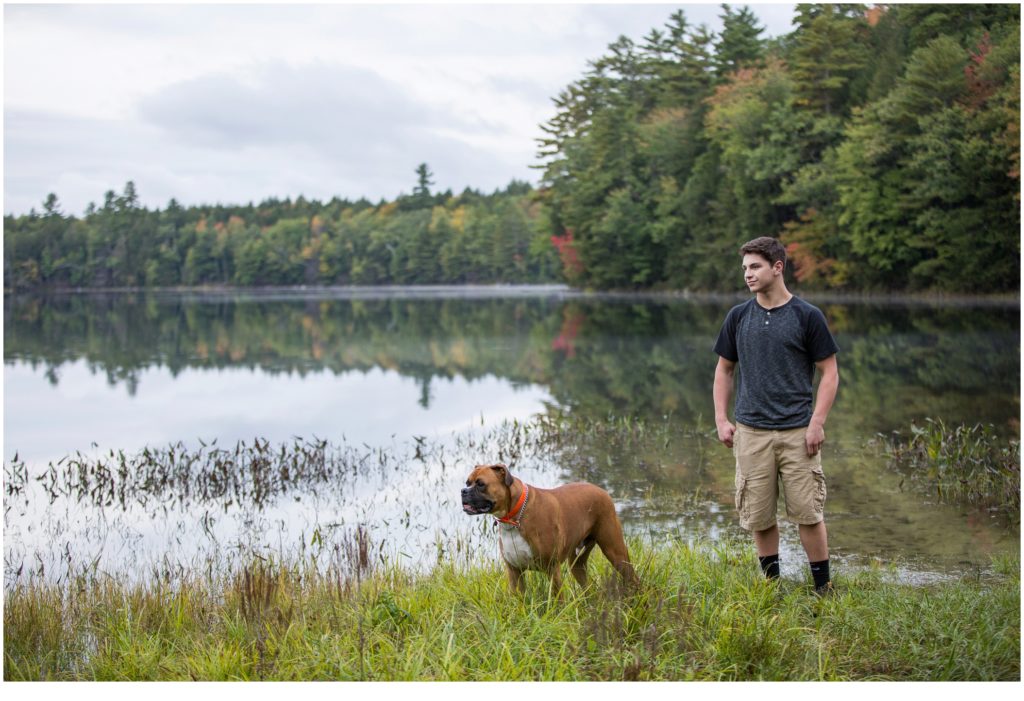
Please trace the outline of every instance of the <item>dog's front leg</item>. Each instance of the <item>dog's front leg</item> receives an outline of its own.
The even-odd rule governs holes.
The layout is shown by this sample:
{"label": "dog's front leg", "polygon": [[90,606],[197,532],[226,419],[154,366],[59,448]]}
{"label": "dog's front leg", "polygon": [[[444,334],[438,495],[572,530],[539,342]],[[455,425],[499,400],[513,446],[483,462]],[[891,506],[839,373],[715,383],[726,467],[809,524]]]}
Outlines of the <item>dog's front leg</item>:
{"label": "dog's front leg", "polygon": [[525,583],[523,579],[523,571],[511,566],[506,563],[507,572],[510,588],[517,593],[522,594],[525,592]]}
{"label": "dog's front leg", "polygon": [[549,564],[547,568],[547,573],[549,577],[550,590],[549,595],[553,595],[560,602],[562,601],[563,591],[563,584],[561,568],[561,563],[556,561]]}

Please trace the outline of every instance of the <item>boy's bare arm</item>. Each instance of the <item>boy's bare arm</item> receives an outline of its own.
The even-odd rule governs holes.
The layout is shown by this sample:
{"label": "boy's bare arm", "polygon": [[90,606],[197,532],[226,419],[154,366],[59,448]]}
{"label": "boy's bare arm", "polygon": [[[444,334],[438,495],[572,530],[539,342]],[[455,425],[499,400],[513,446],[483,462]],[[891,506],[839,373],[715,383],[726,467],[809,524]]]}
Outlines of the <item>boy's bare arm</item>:
{"label": "boy's bare arm", "polygon": [[837,394],[839,381],[838,367],[836,354],[816,363],[816,366],[821,373],[821,378],[818,387],[814,411],[806,435],[807,454],[812,457],[818,453],[825,439],[824,426]]}
{"label": "boy's bare arm", "polygon": [[733,448],[733,438],[736,428],[728,419],[728,408],[733,388],[736,363],[720,357],[716,368],[714,380],[713,393],[715,412],[715,418],[719,440],[729,448]]}

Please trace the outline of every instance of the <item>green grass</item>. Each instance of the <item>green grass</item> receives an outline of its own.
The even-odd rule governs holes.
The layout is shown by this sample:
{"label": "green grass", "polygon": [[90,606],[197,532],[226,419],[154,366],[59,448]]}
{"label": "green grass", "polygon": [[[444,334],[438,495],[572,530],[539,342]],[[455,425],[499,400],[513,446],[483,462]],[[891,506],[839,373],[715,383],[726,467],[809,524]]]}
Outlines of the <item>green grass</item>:
{"label": "green grass", "polygon": [[809,583],[784,580],[773,585],[762,580],[751,548],[737,543],[692,548],[678,542],[653,547],[633,540],[630,546],[644,584],[639,593],[620,595],[608,564],[598,555],[591,559],[592,584],[586,591],[568,583],[561,601],[548,596],[546,577],[531,572],[525,597],[511,594],[500,567],[486,556],[478,566],[443,563],[427,574],[359,559],[349,567],[256,561],[241,572],[220,576],[152,577],[152,581],[130,586],[116,579],[81,579],[60,585],[22,583],[6,592],[4,607],[4,678],[39,680],[553,680],[1020,680],[1020,562],[1003,556],[984,577],[927,586],[892,584],[885,572],[869,570],[835,578],[839,595],[822,601],[811,595]]}
{"label": "green grass", "polygon": [[993,425],[946,425],[943,421],[928,418],[923,426],[911,425],[909,438],[904,439],[898,433],[884,442],[891,465],[909,475],[911,480],[937,493],[940,499],[948,502],[973,504],[1003,513],[1020,522],[1020,444],[1018,438],[999,438]]}

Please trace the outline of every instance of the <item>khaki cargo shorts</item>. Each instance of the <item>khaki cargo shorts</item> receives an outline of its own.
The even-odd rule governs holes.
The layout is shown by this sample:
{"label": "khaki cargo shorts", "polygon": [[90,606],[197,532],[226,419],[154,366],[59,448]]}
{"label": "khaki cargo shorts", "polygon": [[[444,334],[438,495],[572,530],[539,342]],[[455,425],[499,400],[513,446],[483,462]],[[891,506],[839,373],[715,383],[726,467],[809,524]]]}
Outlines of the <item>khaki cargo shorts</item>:
{"label": "khaki cargo shorts", "polygon": [[739,424],[733,439],[733,449],[736,460],[736,505],[740,518],[740,526],[747,530],[758,531],[770,528],[777,523],[777,510],[780,477],[784,491],[787,519],[797,524],[810,525],[823,521],[826,486],[821,463],[821,451],[814,457],[807,457],[805,441],[806,428],[779,430],[766,430],[753,428]]}

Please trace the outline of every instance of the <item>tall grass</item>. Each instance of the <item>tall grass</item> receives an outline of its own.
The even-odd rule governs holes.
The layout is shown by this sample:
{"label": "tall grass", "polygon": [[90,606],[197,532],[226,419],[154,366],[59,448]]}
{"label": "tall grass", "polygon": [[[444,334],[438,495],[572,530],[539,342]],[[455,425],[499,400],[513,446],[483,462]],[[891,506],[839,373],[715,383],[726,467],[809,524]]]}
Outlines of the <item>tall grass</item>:
{"label": "tall grass", "polygon": [[478,433],[453,434],[453,445],[447,452],[442,440],[416,437],[411,456],[401,449],[296,437],[276,445],[261,436],[225,447],[213,442],[188,445],[181,441],[162,446],[146,447],[134,453],[111,449],[101,454],[84,454],[80,451],[50,463],[35,475],[17,454],[4,465],[4,487],[7,497],[23,497],[32,481],[37,483],[51,503],[65,498],[102,507],[125,508],[130,505],[184,506],[245,504],[261,508],[282,496],[325,485],[350,484],[374,472],[386,474],[429,458],[471,464],[482,455],[515,466],[521,461],[549,460],[556,455],[559,463],[585,473],[589,468],[594,445],[632,455],[666,447],[683,434],[700,438],[708,431],[704,426],[682,427],[671,416],[650,420],[612,415],[597,421],[554,410],[524,422],[514,419]]}
{"label": "tall grass", "polygon": [[898,434],[886,441],[886,449],[892,465],[908,474],[912,480],[934,490],[941,500],[951,502],[967,502],[1000,511],[1020,521],[1020,440],[997,438],[993,426],[983,424],[950,426],[941,420],[928,419],[922,426],[912,425],[909,438],[904,438]]}
{"label": "tall grass", "polygon": [[654,545],[632,540],[630,546],[643,584],[639,592],[622,594],[609,564],[598,556],[591,561],[592,584],[584,591],[570,583],[560,599],[549,595],[547,577],[530,573],[525,596],[511,594],[500,567],[487,555],[477,564],[443,562],[426,575],[368,557],[370,545],[356,536],[334,551],[339,555],[329,568],[257,559],[238,571],[222,575],[166,574],[136,585],[100,576],[59,585],[30,580],[6,592],[4,607],[4,679],[95,680],[659,680],[1020,679],[1020,561],[1005,558],[986,577],[916,588],[893,583],[879,570],[838,577],[838,596],[818,600],[804,581],[764,582],[750,548],[733,543],[691,547],[678,542]]}

